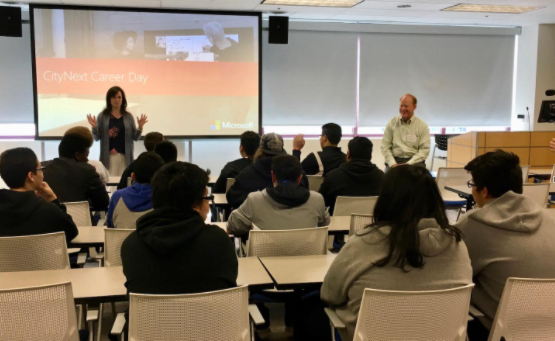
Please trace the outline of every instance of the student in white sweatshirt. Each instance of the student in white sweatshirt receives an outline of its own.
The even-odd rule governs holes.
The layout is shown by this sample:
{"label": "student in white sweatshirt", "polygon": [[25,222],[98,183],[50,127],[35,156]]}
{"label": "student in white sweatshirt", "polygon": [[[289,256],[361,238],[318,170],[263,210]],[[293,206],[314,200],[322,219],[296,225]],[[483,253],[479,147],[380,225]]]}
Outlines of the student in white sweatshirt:
{"label": "student in white sweatshirt", "polygon": [[531,199],[521,194],[523,190],[522,175],[518,156],[512,153],[497,150],[477,157],[464,167],[472,174],[472,179],[469,183],[474,198],[479,208],[470,211],[459,220],[457,226],[463,233],[472,264],[475,286],[472,296],[472,304],[486,315],[477,322],[469,324],[469,339],[478,341],[487,339],[506,281],[508,277],[537,278],[555,278],[555,267],[552,261],[555,257],[555,223],[548,214],[546,209],[542,208]]}
{"label": "student in white sweatshirt", "polygon": [[347,328],[339,331],[342,341],[352,341],[364,289],[368,288],[390,290],[422,291],[454,288],[472,283],[472,271],[467,249],[460,232],[456,227],[450,226],[445,213],[445,207],[437,186],[429,171],[422,167],[411,165],[392,168],[385,176],[380,195],[374,210],[374,223],[350,237],[348,241],[334,260],[324,280],[321,291],[321,298],[334,309]]}

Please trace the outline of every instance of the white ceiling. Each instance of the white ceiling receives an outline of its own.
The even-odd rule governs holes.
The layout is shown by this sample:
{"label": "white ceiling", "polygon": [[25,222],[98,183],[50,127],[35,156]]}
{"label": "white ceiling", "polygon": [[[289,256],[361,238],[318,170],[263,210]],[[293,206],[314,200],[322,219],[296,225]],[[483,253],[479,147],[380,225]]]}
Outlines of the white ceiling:
{"label": "white ceiling", "polygon": [[[286,15],[295,20],[314,20],[360,22],[407,23],[461,25],[520,26],[555,23],[555,0],[405,0],[366,0],[351,8],[328,8],[293,6],[261,5],[262,0],[27,0],[21,1],[15,0],[21,3],[41,3],[75,5],[116,6],[174,9],[194,9],[262,12],[267,16],[274,12],[284,12],[280,15]],[[449,12],[441,11],[441,9],[452,6],[459,3],[485,4],[500,5],[542,6],[545,8],[522,14],[504,14]],[[397,5],[409,4],[412,8],[397,8]]]}

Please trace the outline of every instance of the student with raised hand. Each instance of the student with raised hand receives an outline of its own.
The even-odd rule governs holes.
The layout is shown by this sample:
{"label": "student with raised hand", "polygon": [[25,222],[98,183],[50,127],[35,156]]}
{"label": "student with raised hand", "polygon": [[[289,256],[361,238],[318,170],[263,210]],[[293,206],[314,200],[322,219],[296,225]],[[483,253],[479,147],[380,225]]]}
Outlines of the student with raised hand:
{"label": "student with raised hand", "polygon": [[65,134],[58,148],[59,153],[59,157],[49,162],[44,172],[44,178],[62,202],[66,202],[89,201],[90,207],[95,210],[100,211],[106,211],[109,203],[109,197],[105,187],[94,167],[88,164],[88,158],[90,145],[88,140],[79,134]]}
{"label": "student with raised hand", "polygon": [[242,134],[240,138],[240,145],[239,149],[241,158],[230,162],[225,165],[212,189],[212,193],[226,193],[227,179],[230,178],[234,178],[245,168],[253,164],[254,155],[260,144],[260,135],[252,131],[247,131]]}
{"label": "student with raised hand", "polygon": [[111,228],[136,229],[136,222],[138,218],[152,210],[153,206],[151,198],[152,192],[151,180],[157,170],[161,168],[164,164],[163,159],[157,154],[153,152],[143,152],[134,162],[134,171],[131,175],[134,182],[132,186],[117,191],[112,195],[106,219],[107,227]]}
{"label": "student with raised hand", "polygon": [[384,176],[384,172],[371,162],[373,146],[372,142],[366,137],[355,137],[348,143],[347,162],[342,164],[337,168],[327,174],[318,192],[324,197],[326,206],[330,207],[329,212],[333,214],[335,203],[338,196],[375,196],[379,195]]}
{"label": "student with raised hand", "polygon": [[365,288],[388,290],[424,291],[454,288],[472,283],[472,270],[468,252],[459,229],[450,225],[445,213],[445,206],[434,179],[425,168],[417,166],[405,166],[391,169],[385,176],[382,190],[374,211],[374,223],[352,236],[339,253],[332,264],[324,280],[321,291],[321,298],[331,306],[346,326],[345,330],[340,331],[342,341],[352,340],[363,294]]}
{"label": "student with raised hand", "polygon": [[325,208],[322,196],[316,192],[308,190],[300,185],[302,177],[302,171],[300,163],[296,157],[287,155],[272,157],[271,174],[273,186],[260,191],[250,193],[242,205],[231,213],[227,227],[227,232],[239,236],[248,234],[254,223],[260,230],[273,230],[298,229],[329,225],[330,218]]}
{"label": "student with raised hand", "polygon": [[[146,134],[144,138],[144,146],[147,152],[154,152],[155,146],[160,142],[164,141],[164,137],[161,133],[157,132],[151,132]],[[118,190],[126,188],[128,183],[128,179],[134,171],[135,161],[132,161],[127,167],[122,174],[120,181],[117,187]]]}
{"label": "student with raised hand", "polygon": [[[310,153],[302,162],[302,168],[307,175],[324,175],[337,168],[342,164],[346,162],[346,156],[337,145],[340,143],[342,135],[342,130],[340,126],[334,123],[328,123],[322,126],[322,131],[319,142],[323,152]],[[300,161],[301,151],[305,144],[304,136],[300,134],[293,139],[293,155],[297,157]]]}
{"label": "student with raised hand", "polygon": [[[272,158],[279,155],[288,155],[283,147],[283,138],[279,135],[275,133],[269,133],[262,136],[260,142],[260,146],[255,154],[254,163],[246,168],[235,178],[235,182],[226,194],[228,204],[233,208],[237,208],[246,200],[248,195],[252,192],[259,191],[269,187],[273,187],[271,172]],[[300,185],[308,189],[308,180],[303,171],[303,175]]]}
{"label": "student with raised hand", "polygon": [[156,294],[178,294],[195,293],[219,290],[235,287],[238,273],[238,263],[234,245],[225,231],[217,226],[205,224],[209,209],[209,198],[207,194],[208,174],[196,165],[184,162],[172,162],[159,169],[152,180],[152,200],[154,209],[137,220],[137,229],[123,243],[121,253],[123,272],[127,280],[125,284],[128,292]]}
{"label": "student with raised hand", "polygon": [[522,171],[519,162],[519,158],[514,154],[500,150],[496,150],[477,157],[466,165],[465,169],[471,173],[472,179],[469,183],[478,208],[470,211],[462,217],[456,225],[463,232],[472,264],[475,287],[473,291],[471,302],[485,315],[470,323],[468,331],[470,340],[487,340],[506,281],[508,277],[535,278],[555,278],[555,266],[551,263],[555,256],[555,223],[545,208],[540,207],[534,200],[523,195]]}
{"label": "student with raised hand", "polygon": [[32,235],[59,232],[64,232],[68,243],[78,235],[78,230],[71,217],[66,212],[65,206],[61,204],[56,195],[44,180],[43,169],[34,152],[28,148],[15,148],[3,152],[0,156],[0,176],[10,189],[0,189],[0,237]]}

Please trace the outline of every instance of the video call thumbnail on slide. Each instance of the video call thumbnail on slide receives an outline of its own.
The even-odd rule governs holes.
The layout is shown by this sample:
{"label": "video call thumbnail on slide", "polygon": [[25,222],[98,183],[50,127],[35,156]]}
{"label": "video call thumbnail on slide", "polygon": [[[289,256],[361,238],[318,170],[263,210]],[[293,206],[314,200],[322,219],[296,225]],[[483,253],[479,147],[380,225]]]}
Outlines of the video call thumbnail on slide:
{"label": "video call thumbnail on slide", "polygon": [[239,135],[250,127],[257,131],[259,112],[259,17],[246,15],[226,15],[66,9],[33,8],[39,136],[61,136],[68,127],[86,124],[86,113],[98,114],[105,106],[105,95],[108,88],[119,84],[126,92],[129,110],[133,115],[149,114],[148,131],[159,131],[169,136]]}

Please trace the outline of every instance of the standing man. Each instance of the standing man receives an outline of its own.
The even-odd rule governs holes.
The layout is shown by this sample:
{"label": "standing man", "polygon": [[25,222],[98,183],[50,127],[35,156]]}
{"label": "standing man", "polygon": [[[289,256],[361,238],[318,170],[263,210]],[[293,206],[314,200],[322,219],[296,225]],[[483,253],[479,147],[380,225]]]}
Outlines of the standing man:
{"label": "standing man", "polygon": [[[328,123],[322,126],[322,133],[319,140],[322,152],[310,153],[301,163],[303,170],[307,175],[325,175],[329,172],[337,168],[342,164],[346,162],[346,156],[338,145],[341,140],[342,134],[342,130],[340,126],[334,123]],[[300,134],[293,139],[293,156],[297,157],[300,161],[301,151],[305,144],[304,136]]]}
{"label": "standing man", "polygon": [[430,151],[430,140],[429,129],[426,123],[418,117],[414,116],[414,112],[417,107],[417,98],[409,93],[400,98],[400,115],[390,120],[385,129],[381,148],[386,164],[386,170],[401,165],[420,165],[425,167],[425,163]]}

